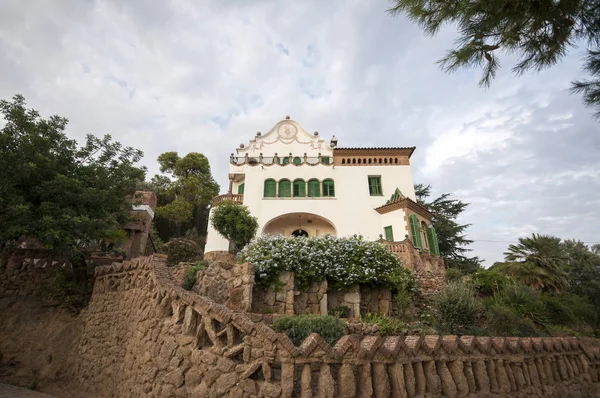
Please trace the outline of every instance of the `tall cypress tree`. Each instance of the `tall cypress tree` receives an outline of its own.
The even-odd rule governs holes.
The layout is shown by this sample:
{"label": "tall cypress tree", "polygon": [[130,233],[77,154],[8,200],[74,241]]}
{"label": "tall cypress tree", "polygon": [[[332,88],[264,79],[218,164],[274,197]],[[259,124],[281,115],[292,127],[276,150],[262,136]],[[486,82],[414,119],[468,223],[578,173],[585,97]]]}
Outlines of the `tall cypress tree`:
{"label": "tall cypress tree", "polygon": [[448,268],[456,268],[466,273],[470,273],[475,271],[480,268],[481,260],[477,257],[468,257],[466,254],[472,250],[466,247],[473,241],[466,238],[465,231],[471,224],[459,224],[456,220],[469,204],[456,199],[450,198],[451,194],[445,193],[430,202],[429,198],[431,193],[431,185],[415,184],[415,191],[417,202],[427,208],[434,216],[432,222],[437,234],[438,244],[441,257],[443,258]]}

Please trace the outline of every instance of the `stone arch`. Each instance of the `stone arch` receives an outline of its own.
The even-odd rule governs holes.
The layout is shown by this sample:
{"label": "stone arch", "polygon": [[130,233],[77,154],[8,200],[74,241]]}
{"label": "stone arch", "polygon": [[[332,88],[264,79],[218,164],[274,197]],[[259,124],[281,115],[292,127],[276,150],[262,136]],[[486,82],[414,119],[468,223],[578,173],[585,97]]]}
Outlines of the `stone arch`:
{"label": "stone arch", "polygon": [[279,235],[290,236],[295,230],[303,230],[307,232],[309,237],[318,236],[329,235],[337,236],[337,230],[333,222],[326,218],[313,213],[297,212],[285,214],[275,217],[264,224],[261,233],[263,235]]}

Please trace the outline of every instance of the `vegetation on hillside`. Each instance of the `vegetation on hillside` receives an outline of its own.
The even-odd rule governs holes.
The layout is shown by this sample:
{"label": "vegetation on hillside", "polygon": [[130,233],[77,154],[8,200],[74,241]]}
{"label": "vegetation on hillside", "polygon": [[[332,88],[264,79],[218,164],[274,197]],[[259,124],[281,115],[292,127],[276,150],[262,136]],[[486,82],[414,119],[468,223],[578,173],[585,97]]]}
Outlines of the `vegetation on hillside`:
{"label": "vegetation on hillside", "polygon": [[483,69],[480,85],[489,86],[500,67],[498,52],[509,54],[518,54],[519,60],[512,70],[519,76],[529,70],[541,71],[558,63],[572,50],[579,46],[587,47],[587,56],[583,62],[583,69],[590,75],[591,79],[573,82],[571,91],[583,94],[584,103],[597,109],[596,116],[600,117],[600,0],[544,1],[484,0],[467,1],[449,0],[392,0],[393,5],[388,11],[393,15],[402,13],[422,27],[425,32],[432,35],[438,32],[443,25],[452,24],[457,26],[459,34],[456,48],[449,51],[438,63],[447,71],[454,71],[464,67],[479,67]]}
{"label": "vegetation on hillside", "polygon": [[448,284],[434,299],[435,326],[440,332],[458,334],[478,334],[512,336],[540,336],[563,335],[600,336],[600,244],[589,247],[582,243],[570,240],[562,241],[557,237],[534,234],[530,237],[520,238],[518,244],[510,245],[506,253],[504,262],[496,263],[488,269],[482,269]]}

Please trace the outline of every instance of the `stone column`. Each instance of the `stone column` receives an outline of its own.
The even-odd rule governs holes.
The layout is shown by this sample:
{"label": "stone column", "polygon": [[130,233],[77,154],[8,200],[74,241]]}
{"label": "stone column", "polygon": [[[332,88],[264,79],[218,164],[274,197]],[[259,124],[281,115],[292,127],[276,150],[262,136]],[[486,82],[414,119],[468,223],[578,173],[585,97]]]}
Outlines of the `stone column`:
{"label": "stone column", "polygon": [[229,181],[228,194],[232,194],[232,190],[233,184],[234,176],[233,174],[229,174]]}

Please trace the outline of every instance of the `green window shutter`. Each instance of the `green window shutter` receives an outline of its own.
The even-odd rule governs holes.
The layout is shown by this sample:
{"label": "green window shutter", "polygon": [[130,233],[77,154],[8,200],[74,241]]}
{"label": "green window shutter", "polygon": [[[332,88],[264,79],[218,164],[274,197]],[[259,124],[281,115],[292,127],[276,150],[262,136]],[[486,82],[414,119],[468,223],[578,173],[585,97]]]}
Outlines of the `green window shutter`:
{"label": "green window shutter", "polygon": [[427,228],[427,235],[429,244],[430,252],[435,255],[438,256],[440,255],[439,250],[437,239],[437,235],[435,229],[431,226]]}
{"label": "green window shutter", "polygon": [[408,217],[409,221],[410,229],[413,246],[420,249],[422,247],[421,245],[421,241],[419,231],[419,223],[417,218],[416,215],[412,214]]}
{"label": "green window shutter", "polygon": [[370,176],[368,177],[369,187],[369,192],[371,196],[378,196],[382,195],[381,181],[381,177],[379,176]]}
{"label": "green window shutter", "polygon": [[386,242],[387,241],[393,242],[394,241],[393,234],[393,230],[392,226],[387,226],[385,227],[384,228]]}
{"label": "green window shutter", "polygon": [[304,180],[298,179],[300,180],[295,180],[293,184],[293,196],[296,197],[306,197],[306,184]]}
{"label": "green window shutter", "polygon": [[264,181],[264,197],[276,197],[276,184],[275,180],[269,179]]}
{"label": "green window shutter", "polygon": [[288,180],[280,180],[279,183],[279,197],[291,197],[291,182]]}
{"label": "green window shutter", "polygon": [[308,181],[308,197],[320,197],[320,184],[318,180],[313,179]]}
{"label": "green window shutter", "polygon": [[243,183],[239,185],[238,188],[238,194],[244,194],[244,183]]}
{"label": "green window shutter", "polygon": [[282,158],[282,164],[284,165],[289,164],[290,158],[289,160],[289,156],[285,156],[287,157]]}
{"label": "green window shutter", "polygon": [[334,181],[329,179],[323,181],[323,196],[326,197],[335,197]]}
{"label": "green window shutter", "polygon": [[327,156],[322,156],[321,159],[321,163],[327,165],[331,164],[330,163],[330,158]]}
{"label": "green window shutter", "polygon": [[299,157],[294,157],[293,162],[294,164],[299,165],[302,163],[302,159]]}

